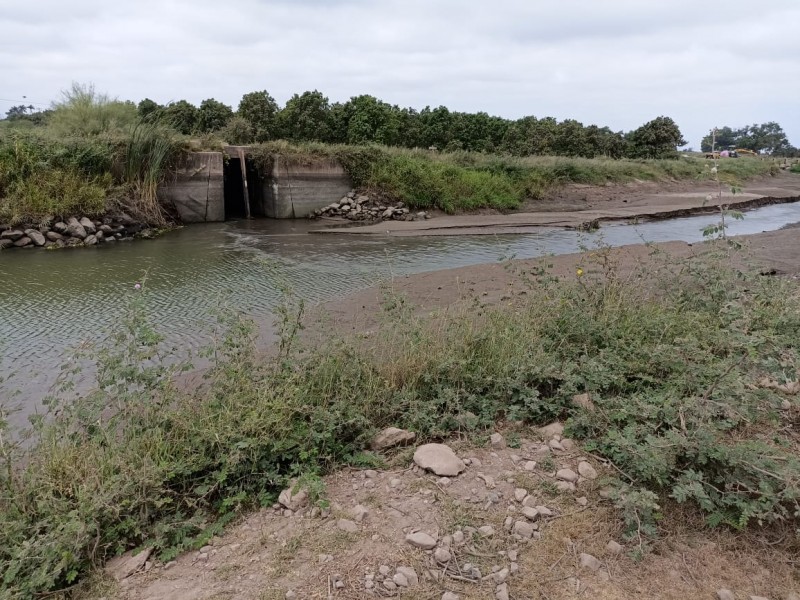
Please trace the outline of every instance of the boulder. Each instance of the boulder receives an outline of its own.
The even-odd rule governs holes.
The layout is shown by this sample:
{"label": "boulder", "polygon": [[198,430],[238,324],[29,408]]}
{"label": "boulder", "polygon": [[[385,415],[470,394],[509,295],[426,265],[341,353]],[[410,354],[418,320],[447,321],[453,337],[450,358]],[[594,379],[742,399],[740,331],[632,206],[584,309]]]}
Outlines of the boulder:
{"label": "boulder", "polygon": [[0,250],[6,249],[13,246],[14,244],[13,240],[7,239],[0,239]]}
{"label": "boulder", "polygon": [[45,235],[48,240],[54,242],[63,239],[64,236],[62,234],[55,231],[48,231]]}
{"label": "boulder", "polygon": [[279,494],[278,501],[281,505],[290,510],[296,511],[306,506],[309,501],[308,492],[304,489],[293,490],[296,486],[296,482],[292,482],[291,486],[285,489]]}
{"label": "boulder", "polygon": [[89,219],[85,217],[82,217],[79,222],[89,234],[94,234],[96,231],[96,227],[94,223]]}
{"label": "boulder", "polygon": [[499,433],[493,433],[490,438],[490,443],[492,448],[500,450],[506,448],[506,442],[504,437]]}
{"label": "boulder", "polygon": [[87,236],[84,240],[84,244],[88,246],[95,245],[98,243],[98,239],[95,235],[91,234],[93,235],[87,235]]}
{"label": "boulder", "polygon": [[556,421],[546,426],[539,429],[539,434],[545,439],[551,438],[555,435],[563,435],[564,427],[562,423]]}
{"label": "boulder", "polygon": [[406,566],[399,566],[396,570],[397,574],[400,574],[406,578],[409,587],[416,586],[419,582],[419,578],[416,572],[412,567]]}
{"label": "boulder", "polygon": [[32,241],[34,245],[39,246],[44,246],[46,240],[42,233],[37,230],[33,229],[26,229],[25,233]]}
{"label": "boulder", "polygon": [[598,477],[598,473],[591,464],[586,461],[581,461],[578,466],[578,472],[582,477],[586,479],[593,480]]}
{"label": "boulder", "polygon": [[419,467],[432,472],[437,475],[451,477],[456,476],[466,468],[463,462],[453,451],[450,447],[444,444],[431,443],[422,445],[415,451],[413,460]]}
{"label": "boulder", "polygon": [[12,243],[16,247],[23,247],[28,246],[33,244],[32,239],[27,236],[23,236]]}
{"label": "boulder", "polygon": [[25,234],[23,231],[14,229],[10,229],[12,230],[7,230],[0,233],[0,239],[6,239],[10,240],[14,242],[22,238]]}
{"label": "boulder", "polygon": [[574,483],[578,481],[579,475],[570,469],[560,469],[556,474],[556,478],[559,480]]}
{"label": "boulder", "polygon": [[126,578],[135,573],[144,567],[152,551],[150,547],[135,554],[132,550],[126,553],[109,561],[104,568],[105,573],[117,581],[121,581]]}
{"label": "boulder", "polygon": [[381,450],[413,442],[417,435],[413,432],[394,427],[387,427],[374,437],[371,443],[372,450]]}
{"label": "boulder", "polygon": [[515,521],[513,525],[512,532],[513,534],[518,535],[524,539],[531,539],[535,530],[533,525],[525,521]]}
{"label": "boulder", "polygon": [[425,532],[417,531],[406,535],[405,538],[406,542],[414,547],[426,550],[431,550],[436,546],[437,542],[435,538]]}
{"label": "boulder", "polygon": [[66,234],[68,230],[68,227],[66,223],[62,222],[58,222],[54,224],[53,229],[57,232],[62,234]]}
{"label": "boulder", "polygon": [[76,218],[72,217],[67,221],[66,228],[66,232],[68,235],[82,239],[86,238],[88,234],[86,230],[80,222]]}

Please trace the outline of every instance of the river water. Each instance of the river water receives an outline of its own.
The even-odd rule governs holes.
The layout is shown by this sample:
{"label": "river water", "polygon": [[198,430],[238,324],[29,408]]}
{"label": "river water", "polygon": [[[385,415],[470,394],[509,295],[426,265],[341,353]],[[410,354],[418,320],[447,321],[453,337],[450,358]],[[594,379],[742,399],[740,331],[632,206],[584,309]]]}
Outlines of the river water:
{"label": "river water", "polygon": [[[637,224],[606,224],[594,234],[545,227],[525,234],[424,237],[394,237],[307,233],[316,222],[258,220],[196,225],[180,229],[150,241],[119,242],[113,245],[61,251],[17,250],[0,253],[0,381],[0,401],[16,390],[23,403],[36,403],[52,384],[68,350],[86,340],[101,340],[121,317],[135,285],[146,278],[146,300],[152,320],[166,339],[180,349],[206,346],[220,310],[242,312],[265,324],[272,321],[271,312],[288,285],[298,296],[312,303],[333,299],[370,286],[388,277],[498,261],[509,257],[524,258],[576,252],[581,245],[592,247],[600,242],[614,246],[676,240],[691,242],[703,240],[702,227],[719,221],[716,214]],[[731,222],[729,234],[759,233],[800,221],[800,203],[767,206],[748,212],[744,220]]]}

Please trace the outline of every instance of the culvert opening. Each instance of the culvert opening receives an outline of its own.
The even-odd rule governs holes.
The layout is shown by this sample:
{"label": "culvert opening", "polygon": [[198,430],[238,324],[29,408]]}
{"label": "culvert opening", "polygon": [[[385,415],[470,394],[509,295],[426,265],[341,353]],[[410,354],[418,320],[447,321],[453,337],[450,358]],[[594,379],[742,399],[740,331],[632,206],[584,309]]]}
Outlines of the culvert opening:
{"label": "culvert opening", "polygon": [[260,175],[252,160],[243,153],[237,155],[229,156],[224,167],[224,193],[225,219],[239,219],[264,216],[263,204],[261,200],[262,188]]}

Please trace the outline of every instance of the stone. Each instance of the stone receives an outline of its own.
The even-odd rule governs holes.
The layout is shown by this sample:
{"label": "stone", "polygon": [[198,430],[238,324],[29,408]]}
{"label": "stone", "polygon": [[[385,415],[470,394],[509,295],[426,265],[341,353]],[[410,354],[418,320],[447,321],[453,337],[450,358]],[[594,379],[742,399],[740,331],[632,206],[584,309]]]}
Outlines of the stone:
{"label": "stone", "polygon": [[528,519],[531,521],[536,521],[540,516],[538,511],[534,508],[525,506],[521,509],[521,513]]}
{"label": "stone", "polygon": [[395,591],[397,588],[397,584],[393,583],[395,581],[387,580],[383,582],[384,587],[388,590],[391,591]]}
{"label": "stone", "polygon": [[89,235],[87,235],[87,237],[83,240],[84,244],[88,246],[95,245],[99,242],[98,241],[97,237],[93,234]]}
{"label": "stone", "polygon": [[304,489],[298,489],[294,491],[297,483],[293,482],[289,487],[285,489],[279,494],[278,501],[281,505],[290,510],[296,511],[306,506],[309,501],[308,492]]}
{"label": "stone", "polygon": [[57,232],[63,234],[67,233],[68,229],[67,224],[63,222],[58,222],[54,224],[53,229]]}
{"label": "stone", "polygon": [[45,235],[45,237],[49,240],[54,242],[60,240],[62,240],[64,236],[61,234],[57,232],[53,231],[48,231]]}
{"label": "stone", "polygon": [[787,399],[783,399],[781,402],[781,410],[787,411],[791,410],[792,406],[790,401]]}
{"label": "stone", "polygon": [[388,576],[391,571],[390,567],[386,565],[381,565],[379,568],[379,573],[384,576]]}
{"label": "stone", "polygon": [[393,575],[392,581],[399,587],[408,587],[409,583],[407,579],[403,574],[398,572]]}
{"label": "stone", "polygon": [[490,437],[490,444],[493,449],[504,449],[506,446],[506,442],[504,437],[499,433],[493,433]]}
{"label": "stone", "polygon": [[373,479],[378,477],[378,472],[374,470],[369,469],[364,471],[364,474],[365,478],[369,479]]}
{"label": "stone", "polygon": [[337,527],[341,530],[350,533],[354,533],[359,531],[359,526],[354,521],[347,519],[339,519],[337,523]]}
{"label": "stone", "polygon": [[531,472],[535,471],[537,464],[535,461],[526,461],[523,466],[524,470],[530,472]]}
{"label": "stone", "polygon": [[373,439],[370,447],[374,450],[381,450],[401,445],[409,444],[415,440],[416,434],[413,432],[394,427],[387,427],[378,434]]}
{"label": "stone", "polygon": [[88,234],[86,230],[82,224],[75,218],[71,217],[67,222],[66,227],[66,231],[70,236],[75,237],[82,239],[86,238]]}
{"label": "stone", "polygon": [[295,592],[290,590],[286,592],[285,596],[285,600],[297,600],[298,596]]}
{"label": "stone", "polygon": [[573,405],[583,408],[589,411],[594,411],[595,407],[588,393],[584,393],[573,396],[572,401]]}
{"label": "stone", "polygon": [[574,483],[578,481],[579,475],[570,469],[561,469],[556,472],[556,477],[558,480],[570,482]]}
{"label": "stone", "polygon": [[398,478],[394,478],[390,480],[389,484],[391,488],[396,488],[400,486],[402,484],[402,480]]}
{"label": "stone", "polygon": [[104,566],[104,572],[115,580],[119,582],[142,569],[150,556],[153,548],[147,548],[135,555],[133,550],[112,559]]}
{"label": "stone", "polygon": [[458,545],[463,544],[465,540],[465,536],[464,532],[459,530],[459,531],[454,532],[452,536],[453,543],[457,544]]}
{"label": "stone", "polygon": [[442,595],[441,600],[461,600],[460,596],[452,592],[447,591]]}
{"label": "stone", "polygon": [[556,481],[556,488],[561,492],[573,492],[577,489],[575,483],[567,481]]}
{"label": "stone", "polygon": [[43,246],[46,240],[43,234],[37,230],[33,229],[26,229],[25,233],[32,241],[35,246]]}
{"label": "stone", "polygon": [[582,568],[587,568],[594,571],[599,571],[602,567],[602,562],[594,556],[587,553],[581,553],[579,557],[579,563]]}
{"label": "stone", "polygon": [[611,539],[606,546],[607,552],[617,555],[622,553],[624,549],[622,545],[617,542]]}
{"label": "stone", "polygon": [[716,593],[718,600],[735,600],[735,595],[730,590],[722,588],[723,589],[718,589]]}
{"label": "stone", "polygon": [[96,232],[96,227],[94,223],[89,219],[85,217],[82,217],[79,222],[87,232],[88,234],[92,234]]}
{"label": "stone", "polygon": [[769,600],[768,598],[761,596],[750,595],[749,598],[749,600]]}
{"label": "stone", "polygon": [[14,244],[13,240],[7,239],[0,239],[0,250],[3,250],[12,247]]}
{"label": "stone", "polygon": [[485,525],[478,528],[478,533],[483,537],[491,537],[496,533],[493,527],[489,525]]}
{"label": "stone", "polygon": [[416,572],[412,567],[406,566],[398,566],[396,570],[397,574],[403,575],[406,579],[410,588],[419,584],[419,580],[418,576]]}
{"label": "stone", "polygon": [[405,538],[406,542],[414,547],[426,550],[432,550],[436,545],[436,539],[427,533],[420,531],[406,534]]}
{"label": "stone", "polygon": [[514,492],[514,495],[517,502],[523,502],[528,495],[528,491],[523,488],[516,488]]}
{"label": "stone", "polygon": [[561,442],[555,439],[551,439],[548,443],[548,447],[552,450],[559,451],[566,451],[565,447],[561,444]]}
{"label": "stone", "polygon": [[535,531],[533,525],[525,521],[515,521],[513,525],[512,532],[513,534],[518,535],[524,539],[530,539]]}
{"label": "stone", "polygon": [[509,576],[510,572],[508,568],[503,568],[493,574],[494,579],[496,584],[500,584],[504,583]]}
{"label": "stone", "polygon": [[538,430],[543,439],[547,440],[551,438],[555,435],[562,435],[564,430],[563,424],[557,421],[556,421]]}
{"label": "stone", "polygon": [[16,247],[21,247],[32,246],[33,243],[31,239],[27,236],[23,236],[12,243]]}
{"label": "stone", "polygon": [[508,586],[505,582],[496,587],[495,592],[495,600],[509,600],[510,596],[509,595]]}
{"label": "stone", "polygon": [[452,556],[450,552],[444,548],[437,548],[434,553],[434,559],[439,563],[443,564],[447,563],[451,560]]}
{"label": "stone", "polygon": [[419,446],[414,454],[413,460],[419,467],[430,471],[439,476],[456,476],[466,468],[463,462],[453,451],[448,445],[432,443]]}
{"label": "stone", "polygon": [[586,479],[593,480],[598,477],[598,473],[591,464],[586,461],[581,461],[578,466],[578,472],[582,477]]}
{"label": "stone", "polygon": [[364,521],[369,515],[369,510],[362,505],[357,505],[350,511],[356,523],[360,523]]}
{"label": "stone", "polygon": [[7,239],[13,242],[18,240],[26,234],[20,230],[7,230],[0,233],[0,239]]}
{"label": "stone", "polygon": [[552,517],[553,513],[548,507],[540,505],[535,506],[535,507],[540,516],[545,517]]}
{"label": "stone", "polygon": [[560,442],[565,451],[571,451],[575,446],[575,445],[574,441],[568,438],[561,438]]}

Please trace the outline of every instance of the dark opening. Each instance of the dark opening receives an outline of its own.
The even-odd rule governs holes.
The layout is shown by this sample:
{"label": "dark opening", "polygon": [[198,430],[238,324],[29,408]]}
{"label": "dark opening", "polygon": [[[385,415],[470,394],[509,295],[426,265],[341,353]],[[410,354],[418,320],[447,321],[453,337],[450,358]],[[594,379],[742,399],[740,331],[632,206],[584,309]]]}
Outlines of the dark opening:
{"label": "dark opening", "polygon": [[[230,157],[224,167],[224,185],[225,219],[239,219],[248,217],[247,207],[245,206],[244,189],[242,178],[241,161],[240,157]],[[245,166],[247,183],[248,201],[251,217],[264,216],[261,199],[262,189],[261,178],[257,169],[251,160],[245,157]]]}

